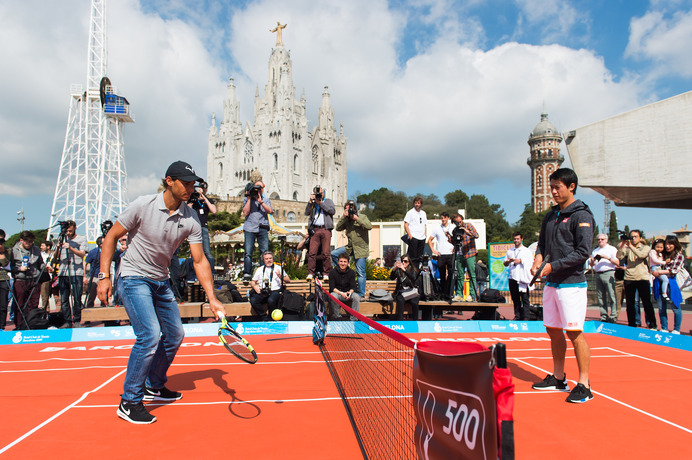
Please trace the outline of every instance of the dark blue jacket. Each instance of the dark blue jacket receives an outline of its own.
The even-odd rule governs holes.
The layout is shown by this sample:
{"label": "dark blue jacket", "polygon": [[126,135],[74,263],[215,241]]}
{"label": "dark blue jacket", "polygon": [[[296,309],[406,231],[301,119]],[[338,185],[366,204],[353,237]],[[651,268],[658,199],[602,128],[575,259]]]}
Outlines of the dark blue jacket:
{"label": "dark blue jacket", "polygon": [[552,271],[547,277],[547,281],[558,284],[565,283],[580,283],[586,281],[584,270],[585,261],[589,259],[593,242],[593,233],[595,226],[594,218],[588,206],[580,200],[576,200],[564,210],[560,210],[558,205],[554,206],[544,219],[541,228],[536,254],[549,255]]}

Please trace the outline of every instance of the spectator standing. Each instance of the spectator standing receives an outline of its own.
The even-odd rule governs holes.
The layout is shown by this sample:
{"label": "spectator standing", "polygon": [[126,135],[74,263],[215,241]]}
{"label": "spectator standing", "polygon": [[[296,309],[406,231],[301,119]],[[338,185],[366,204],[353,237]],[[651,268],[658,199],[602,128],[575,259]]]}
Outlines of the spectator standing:
{"label": "spectator standing", "polygon": [[624,286],[626,302],[628,321],[629,326],[633,327],[637,326],[635,307],[635,294],[639,293],[639,298],[643,306],[648,329],[657,330],[657,324],[651,300],[651,290],[650,277],[647,259],[651,248],[646,244],[639,230],[631,230],[628,240],[621,241],[617,255],[618,259],[625,259],[625,265]]}
{"label": "spectator standing", "polygon": [[307,279],[312,280],[316,274],[316,260],[320,246],[323,257],[324,281],[328,280],[328,274],[331,270],[331,261],[330,252],[332,229],[334,228],[333,219],[335,212],[335,206],[332,200],[325,197],[325,191],[319,186],[315,186],[305,210],[305,214],[309,216],[308,232],[310,237],[310,242],[308,256],[308,272]]}
{"label": "spectator standing", "polygon": [[68,328],[74,325],[79,328],[81,319],[81,301],[84,271],[82,262],[85,255],[86,255],[87,243],[86,237],[76,234],[76,223],[73,221],[67,221],[66,239],[63,245],[60,264],[58,274],[58,281],[60,290],[61,306],[62,314],[65,322],[60,328]]}
{"label": "spectator standing", "polygon": [[[487,265],[481,259],[477,259],[475,267],[476,275],[476,279],[478,286],[478,290],[479,296],[486,290],[488,286],[489,274],[489,270]],[[533,254],[532,257],[533,260]]]}
{"label": "spectator standing", "polygon": [[16,329],[28,329],[29,325],[27,321],[30,310],[38,309],[40,292],[39,277],[45,265],[39,248],[34,245],[35,237],[33,233],[29,231],[23,231],[20,235],[20,241],[13,247],[10,259],[11,272],[14,279],[13,285],[17,307],[14,318]]}
{"label": "spectator standing", "polygon": [[87,286],[87,291],[85,307],[89,308],[93,307],[97,292],[98,274],[100,270],[100,262],[102,242],[103,238],[98,236],[96,243],[97,243],[97,247],[89,251],[86,256],[83,263],[84,265],[84,285]]}
{"label": "spectator standing", "polygon": [[10,288],[10,277],[7,270],[9,263],[9,252],[5,247],[5,235],[6,237],[5,231],[0,229],[0,330],[4,330],[7,318]]}
{"label": "spectator standing", "polygon": [[45,241],[40,244],[41,255],[45,264],[45,268],[39,280],[40,286],[40,295],[41,301],[40,308],[49,311],[50,297],[52,290],[52,282],[50,273],[51,269],[49,265],[48,266],[51,257],[52,243],[49,241]]}
{"label": "spectator standing", "polygon": [[458,214],[454,214],[452,219],[456,227],[453,232],[453,235],[461,235],[461,242],[457,249],[456,258],[457,271],[456,290],[456,295],[454,300],[458,301],[463,300],[463,292],[465,279],[464,275],[465,269],[468,274],[470,281],[470,288],[472,300],[478,300],[477,290],[475,268],[475,263],[477,252],[475,241],[479,236],[478,232],[472,224],[468,223],[464,223],[464,217]]}
{"label": "spectator standing", "polygon": [[417,267],[424,252],[424,248],[427,237],[427,214],[421,209],[423,202],[422,196],[415,196],[413,203],[413,208],[408,211],[404,219],[404,229],[407,235],[408,253],[411,263]]}
{"label": "spectator standing", "polygon": [[270,251],[266,251],[260,256],[264,264],[257,268],[250,282],[250,302],[254,311],[258,314],[261,321],[268,321],[268,316],[267,312],[279,308],[281,292],[281,282],[283,277],[284,282],[289,282],[290,280],[281,266],[274,265],[273,255]]}
{"label": "spectator standing", "polygon": [[[665,241],[665,258],[670,260],[661,268],[651,273],[655,277],[653,290],[654,296],[659,302],[659,316],[661,324],[661,330],[667,333],[668,329],[667,305],[669,301],[672,306],[674,317],[674,327],[670,332],[674,334],[680,334],[682,318],[681,304],[682,302],[682,295],[676,280],[676,275],[684,266],[685,259],[683,254],[681,245],[677,237],[673,235],[668,235]],[[669,277],[668,283],[669,293],[667,297],[663,297],[662,284],[659,280],[660,276],[665,276]]]}
{"label": "spectator standing", "polygon": [[345,231],[348,242],[346,246],[337,249],[331,252],[332,265],[336,266],[341,255],[345,253],[348,257],[354,257],[357,276],[358,290],[358,294],[361,298],[365,298],[366,272],[366,265],[367,259],[370,253],[369,242],[369,232],[373,227],[367,216],[358,214],[358,210],[354,201],[348,201],[344,207],[344,211],[336,225],[336,231]]}
{"label": "spectator standing", "polygon": [[[428,240],[428,244],[433,254],[437,259],[437,264],[441,288],[441,296],[443,300],[449,300],[453,297],[451,284],[453,273],[453,259],[454,245],[450,242],[452,233],[454,227],[450,221],[449,213],[445,212],[440,213],[441,224],[433,226],[431,230],[431,235]],[[433,247],[433,241],[435,241],[435,245]]]}
{"label": "spectator standing", "polygon": [[551,341],[551,349],[553,361],[553,375],[547,375],[543,381],[533,384],[532,388],[538,390],[550,390],[569,391],[565,370],[566,343],[565,333],[572,343],[579,371],[578,382],[565,401],[572,403],[583,403],[593,399],[589,381],[590,359],[590,349],[583,332],[587,303],[587,284],[583,267],[590,254],[593,237],[594,220],[591,211],[582,201],[574,198],[578,183],[577,173],[568,168],[559,168],[550,175],[550,188],[553,199],[557,204],[549,211],[543,220],[533,266],[531,272],[537,273],[545,257],[551,256],[538,276],[547,276],[543,297],[544,325]]}
{"label": "spectator standing", "polygon": [[249,281],[252,277],[252,257],[256,241],[261,255],[269,249],[268,232],[270,228],[269,223],[268,216],[273,213],[270,199],[263,194],[265,185],[260,179],[252,184],[247,185],[242,209],[245,216],[245,221],[243,226],[244,238],[244,273],[243,277],[244,281]]}
{"label": "spectator standing", "polygon": [[213,199],[207,197],[208,184],[203,180],[195,190],[188,203],[188,205],[196,211],[202,228],[202,241],[204,253],[212,269],[213,274],[215,263],[214,258],[211,252],[210,245],[210,239],[208,227],[208,220],[209,214],[216,214],[217,210]]}
{"label": "spectator standing", "polygon": [[[329,292],[340,301],[350,306],[353,310],[358,311],[361,297],[356,291],[357,288],[355,272],[349,268],[349,256],[345,253],[341,253],[338,259],[337,266],[329,273]],[[339,304],[330,299],[331,310],[332,314],[331,316],[333,320],[340,319],[341,315],[340,312],[341,308]],[[351,320],[356,320],[355,316],[350,316]]]}
{"label": "spectator standing", "polygon": [[531,252],[527,247],[523,245],[523,238],[521,232],[514,232],[513,237],[514,247],[508,250],[503,264],[508,267],[510,271],[508,283],[511,296],[514,306],[514,320],[524,321],[528,319],[530,309],[529,290],[528,284],[531,278],[530,269],[533,263],[533,256]]}
{"label": "spectator standing", "polygon": [[602,233],[597,236],[598,247],[593,250],[589,262],[594,270],[595,274],[597,293],[597,298],[600,310],[600,321],[614,323],[618,320],[618,309],[616,305],[615,278],[615,271],[619,266],[620,263],[617,257],[617,249],[613,246],[608,244],[608,236]]}

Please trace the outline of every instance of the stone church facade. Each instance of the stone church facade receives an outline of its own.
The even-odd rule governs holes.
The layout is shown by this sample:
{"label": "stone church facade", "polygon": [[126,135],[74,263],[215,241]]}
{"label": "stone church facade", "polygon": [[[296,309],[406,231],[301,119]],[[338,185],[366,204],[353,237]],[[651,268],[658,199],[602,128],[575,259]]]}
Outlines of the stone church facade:
{"label": "stone church facade", "polygon": [[316,126],[310,129],[307,122],[305,94],[297,100],[292,78],[292,63],[289,52],[284,46],[281,35],[277,33],[277,42],[271,53],[268,69],[268,78],[263,97],[256,91],[254,105],[254,122],[242,124],[234,79],[229,82],[224,102],[222,119],[218,125],[215,114],[210,125],[207,164],[207,180],[210,192],[224,200],[242,196],[253,171],[261,175],[266,185],[265,193],[273,199],[306,202],[314,186],[321,185],[326,191],[326,196],[339,205],[347,200],[347,152],[346,139],[341,125],[337,134],[328,88],[324,88]]}

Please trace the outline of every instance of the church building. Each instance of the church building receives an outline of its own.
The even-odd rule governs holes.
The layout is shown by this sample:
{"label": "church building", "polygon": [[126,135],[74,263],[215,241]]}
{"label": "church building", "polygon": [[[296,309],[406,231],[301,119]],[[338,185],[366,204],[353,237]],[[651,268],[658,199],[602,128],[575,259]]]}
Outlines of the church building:
{"label": "church building", "polygon": [[289,51],[284,47],[281,31],[287,26],[277,23],[277,27],[272,32],[277,32],[277,40],[269,58],[268,78],[263,97],[256,89],[254,105],[254,122],[242,124],[234,80],[230,78],[223,106],[223,116],[218,126],[215,114],[210,125],[207,164],[207,180],[210,192],[224,200],[244,195],[245,186],[258,171],[266,185],[265,192],[272,200],[308,201],[314,186],[320,185],[326,192],[326,196],[338,205],[347,201],[347,172],[346,139],[341,125],[337,134],[328,88],[324,87],[321,104],[317,116],[317,125],[309,129],[305,93],[297,100],[292,78],[292,63]]}

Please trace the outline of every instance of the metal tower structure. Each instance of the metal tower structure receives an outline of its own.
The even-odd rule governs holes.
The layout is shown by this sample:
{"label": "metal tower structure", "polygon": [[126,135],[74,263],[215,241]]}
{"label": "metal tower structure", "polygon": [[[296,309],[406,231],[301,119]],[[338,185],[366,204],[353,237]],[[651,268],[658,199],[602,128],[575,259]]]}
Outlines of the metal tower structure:
{"label": "metal tower structure", "polygon": [[603,233],[608,234],[609,232],[610,224],[611,204],[611,200],[606,197],[604,197],[604,228],[602,232]]}
{"label": "metal tower structure", "polygon": [[57,233],[54,227],[59,221],[74,220],[77,224],[79,234],[86,235],[89,242],[94,242],[101,233],[101,223],[106,220],[113,220],[120,214],[127,203],[126,192],[127,179],[124,156],[123,129],[124,123],[133,122],[128,102],[125,98],[115,95],[115,89],[106,76],[107,59],[106,40],[106,0],[91,0],[91,9],[87,64],[87,86],[85,90],[79,85],[71,85],[70,104],[64,145],[52,207],[49,229],[49,236]]}

